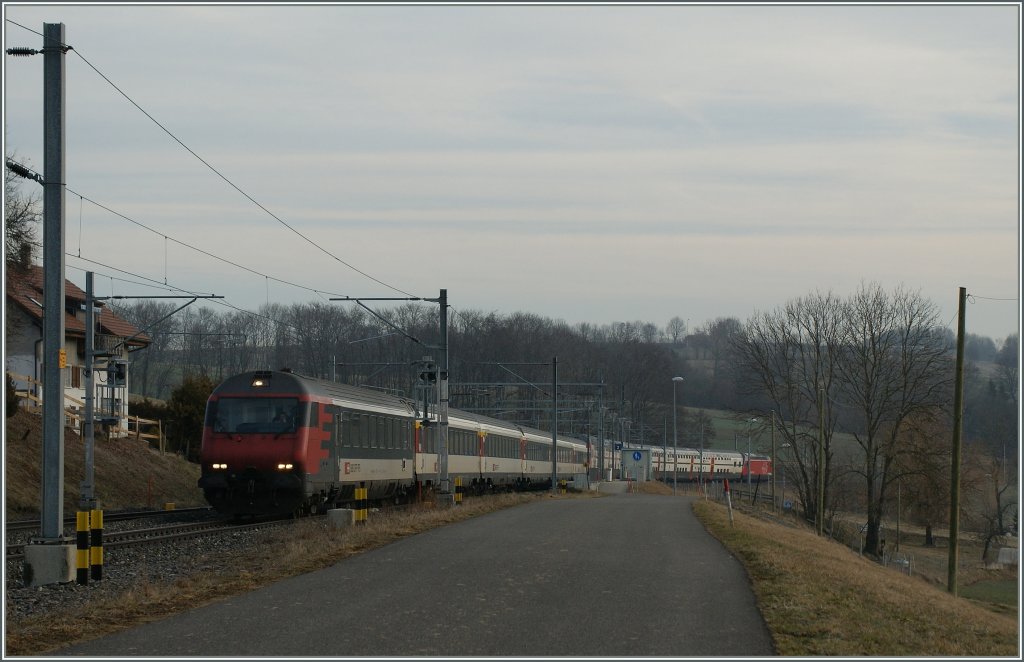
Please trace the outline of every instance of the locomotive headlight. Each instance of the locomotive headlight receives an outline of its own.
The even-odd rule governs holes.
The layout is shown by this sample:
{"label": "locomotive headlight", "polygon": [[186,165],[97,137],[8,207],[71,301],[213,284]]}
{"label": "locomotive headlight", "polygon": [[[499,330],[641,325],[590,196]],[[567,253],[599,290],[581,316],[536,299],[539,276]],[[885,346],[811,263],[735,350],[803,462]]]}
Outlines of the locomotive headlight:
{"label": "locomotive headlight", "polygon": [[225,470],[228,468],[226,463],[213,463],[212,465],[212,469],[217,470]]}
{"label": "locomotive headlight", "polygon": [[280,463],[276,466],[278,470],[290,470],[294,467],[292,463]]}

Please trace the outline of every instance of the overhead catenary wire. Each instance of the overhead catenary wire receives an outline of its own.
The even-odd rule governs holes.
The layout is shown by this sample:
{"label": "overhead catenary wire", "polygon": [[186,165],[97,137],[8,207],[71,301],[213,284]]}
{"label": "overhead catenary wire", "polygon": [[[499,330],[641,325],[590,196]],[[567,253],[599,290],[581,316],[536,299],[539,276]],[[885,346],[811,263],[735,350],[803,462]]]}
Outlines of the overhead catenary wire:
{"label": "overhead catenary wire", "polygon": [[994,301],[1019,301],[1018,297],[1005,298],[999,297],[989,297],[978,295],[972,294],[968,294],[968,301],[975,304],[974,299],[978,299]]}
{"label": "overhead catenary wire", "polygon": [[[171,242],[197,252],[254,275],[302,290],[318,295],[328,294],[335,296],[345,296],[345,295],[318,289],[271,276],[247,266],[169,236],[135,219],[79,193],[69,187],[64,187],[68,192],[101,209],[138,226],[164,240],[164,284],[167,285],[167,264],[168,260],[167,243]],[[79,256],[81,256],[81,230],[79,230]],[[266,290],[269,297],[269,283]],[[26,167],[19,164],[14,164],[22,167]]]}
{"label": "overhead catenary wire", "polygon": [[[65,44],[60,45],[66,50],[70,50],[109,85],[141,113],[179,145],[227,184],[261,210],[307,243],[337,262],[378,284],[407,296],[416,296],[373,276],[349,263],[317,243],[275,214],[232,181],[211,164],[203,158],[136,102],[77,50]],[[38,32],[9,19],[5,19],[9,23],[38,35],[43,36]]]}
{"label": "overhead catenary wire", "polygon": [[[206,293],[199,293],[169,285],[165,287],[158,281],[117,267],[84,257],[79,257],[66,253],[70,257],[76,258],[88,263],[129,275],[151,283],[142,283],[136,282],[137,285],[147,286],[172,292],[177,292],[189,295],[206,296]],[[223,299],[210,299],[211,302],[250,316],[268,321],[297,331],[301,329],[297,325],[274,318],[264,314],[251,311],[235,305]],[[72,265],[67,265],[71,268],[87,271],[86,269]],[[125,282],[131,282],[124,279],[116,279]],[[114,281],[113,277],[106,274]],[[113,284],[110,289],[113,291]]]}

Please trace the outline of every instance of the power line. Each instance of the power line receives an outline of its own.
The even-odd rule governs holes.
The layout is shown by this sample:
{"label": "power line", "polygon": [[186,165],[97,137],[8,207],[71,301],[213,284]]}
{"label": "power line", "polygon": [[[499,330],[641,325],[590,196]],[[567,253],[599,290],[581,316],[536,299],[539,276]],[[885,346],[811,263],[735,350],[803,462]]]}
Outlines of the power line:
{"label": "power line", "polygon": [[[200,156],[151,115],[115,84],[76,49],[70,49],[90,68],[138,110],[189,153],[230,186],[276,221],[308,243],[334,260],[361,275],[387,288],[411,297],[415,296],[383,281],[358,268],[335,255],[315,242],[265,207]],[[10,23],[35,34],[39,33],[9,19],[5,19]],[[60,45],[66,49],[72,48],[62,44]]]}
{"label": "power line", "polygon": [[[66,186],[64,187],[68,192],[79,197],[81,201],[87,201],[101,209],[152,233],[158,237],[162,237],[165,242],[165,267],[164,282],[166,286],[166,242],[169,241],[234,267],[279,283],[305,290],[323,298],[327,295],[344,296],[340,294],[320,290],[272,276],[219,256],[165,234],[109,207],[98,202]],[[18,174],[23,177],[31,178],[35,173],[25,166],[8,158],[7,165]],[[79,244],[77,257],[81,257],[81,212],[80,215]]]}
{"label": "power line", "polygon": [[[311,287],[302,285],[269,275],[219,256],[165,234],[74,191],[69,187],[65,187],[69,192],[112,214],[151,232],[166,241],[170,241],[229,265],[243,270],[255,275],[287,285],[319,294],[321,291]],[[336,293],[335,296],[345,296]],[[327,291],[326,294],[334,294]]]}
{"label": "power line", "polygon": [[974,303],[973,299],[980,299],[994,301],[1018,301],[1018,297],[1008,298],[1002,298],[979,296],[981,295],[968,294],[968,300],[972,303]]}
{"label": "power line", "polygon": [[[203,294],[172,286],[166,286],[153,279],[91,259],[66,253],[67,257],[72,257],[93,264],[151,282],[156,285],[147,285],[143,283],[135,283],[140,285],[154,287],[168,291],[185,293],[191,295]],[[273,318],[269,316],[244,309],[232,304],[225,300],[211,300],[212,302],[245,314],[264,320],[298,331],[299,327],[293,324]],[[82,267],[68,266],[85,271]],[[113,278],[107,274],[100,275]]]}

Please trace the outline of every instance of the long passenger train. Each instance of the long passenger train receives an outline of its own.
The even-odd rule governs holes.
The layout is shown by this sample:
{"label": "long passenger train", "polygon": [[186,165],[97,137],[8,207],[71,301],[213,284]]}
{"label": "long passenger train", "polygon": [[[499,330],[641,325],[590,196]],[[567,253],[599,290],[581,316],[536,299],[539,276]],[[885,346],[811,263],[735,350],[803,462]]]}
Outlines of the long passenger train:
{"label": "long passenger train", "polygon": [[[366,488],[368,500],[405,500],[438,486],[440,467],[437,424],[425,419],[412,400],[371,390],[302,376],[289,371],[254,371],[232,376],[217,387],[208,399],[202,440],[200,485],[208,502],[221,513],[258,515],[319,512],[355,499],[355,488]],[[453,484],[457,477],[469,492],[541,488],[552,485],[551,433],[453,409],[448,414],[448,475]],[[600,466],[594,443],[560,435],[557,441],[555,480],[572,479]],[[770,472],[770,465],[744,461],[743,454],[718,451],[704,451],[704,479],[736,478],[744,475],[748,464],[754,473]],[[662,475],[675,465],[679,477],[697,477],[698,450],[678,449],[673,463],[673,451],[651,446],[652,464]],[[603,467],[614,467],[613,441],[606,441]]]}

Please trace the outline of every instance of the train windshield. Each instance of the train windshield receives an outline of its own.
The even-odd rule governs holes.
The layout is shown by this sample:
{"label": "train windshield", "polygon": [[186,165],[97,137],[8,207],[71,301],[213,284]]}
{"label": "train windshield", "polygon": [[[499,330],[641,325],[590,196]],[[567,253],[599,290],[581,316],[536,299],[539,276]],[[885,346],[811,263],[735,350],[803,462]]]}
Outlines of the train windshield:
{"label": "train windshield", "polygon": [[299,402],[298,398],[248,398],[225,397],[217,400],[210,408],[209,414],[212,420],[208,421],[214,432],[235,433],[268,433],[277,434],[294,432],[301,423]]}

